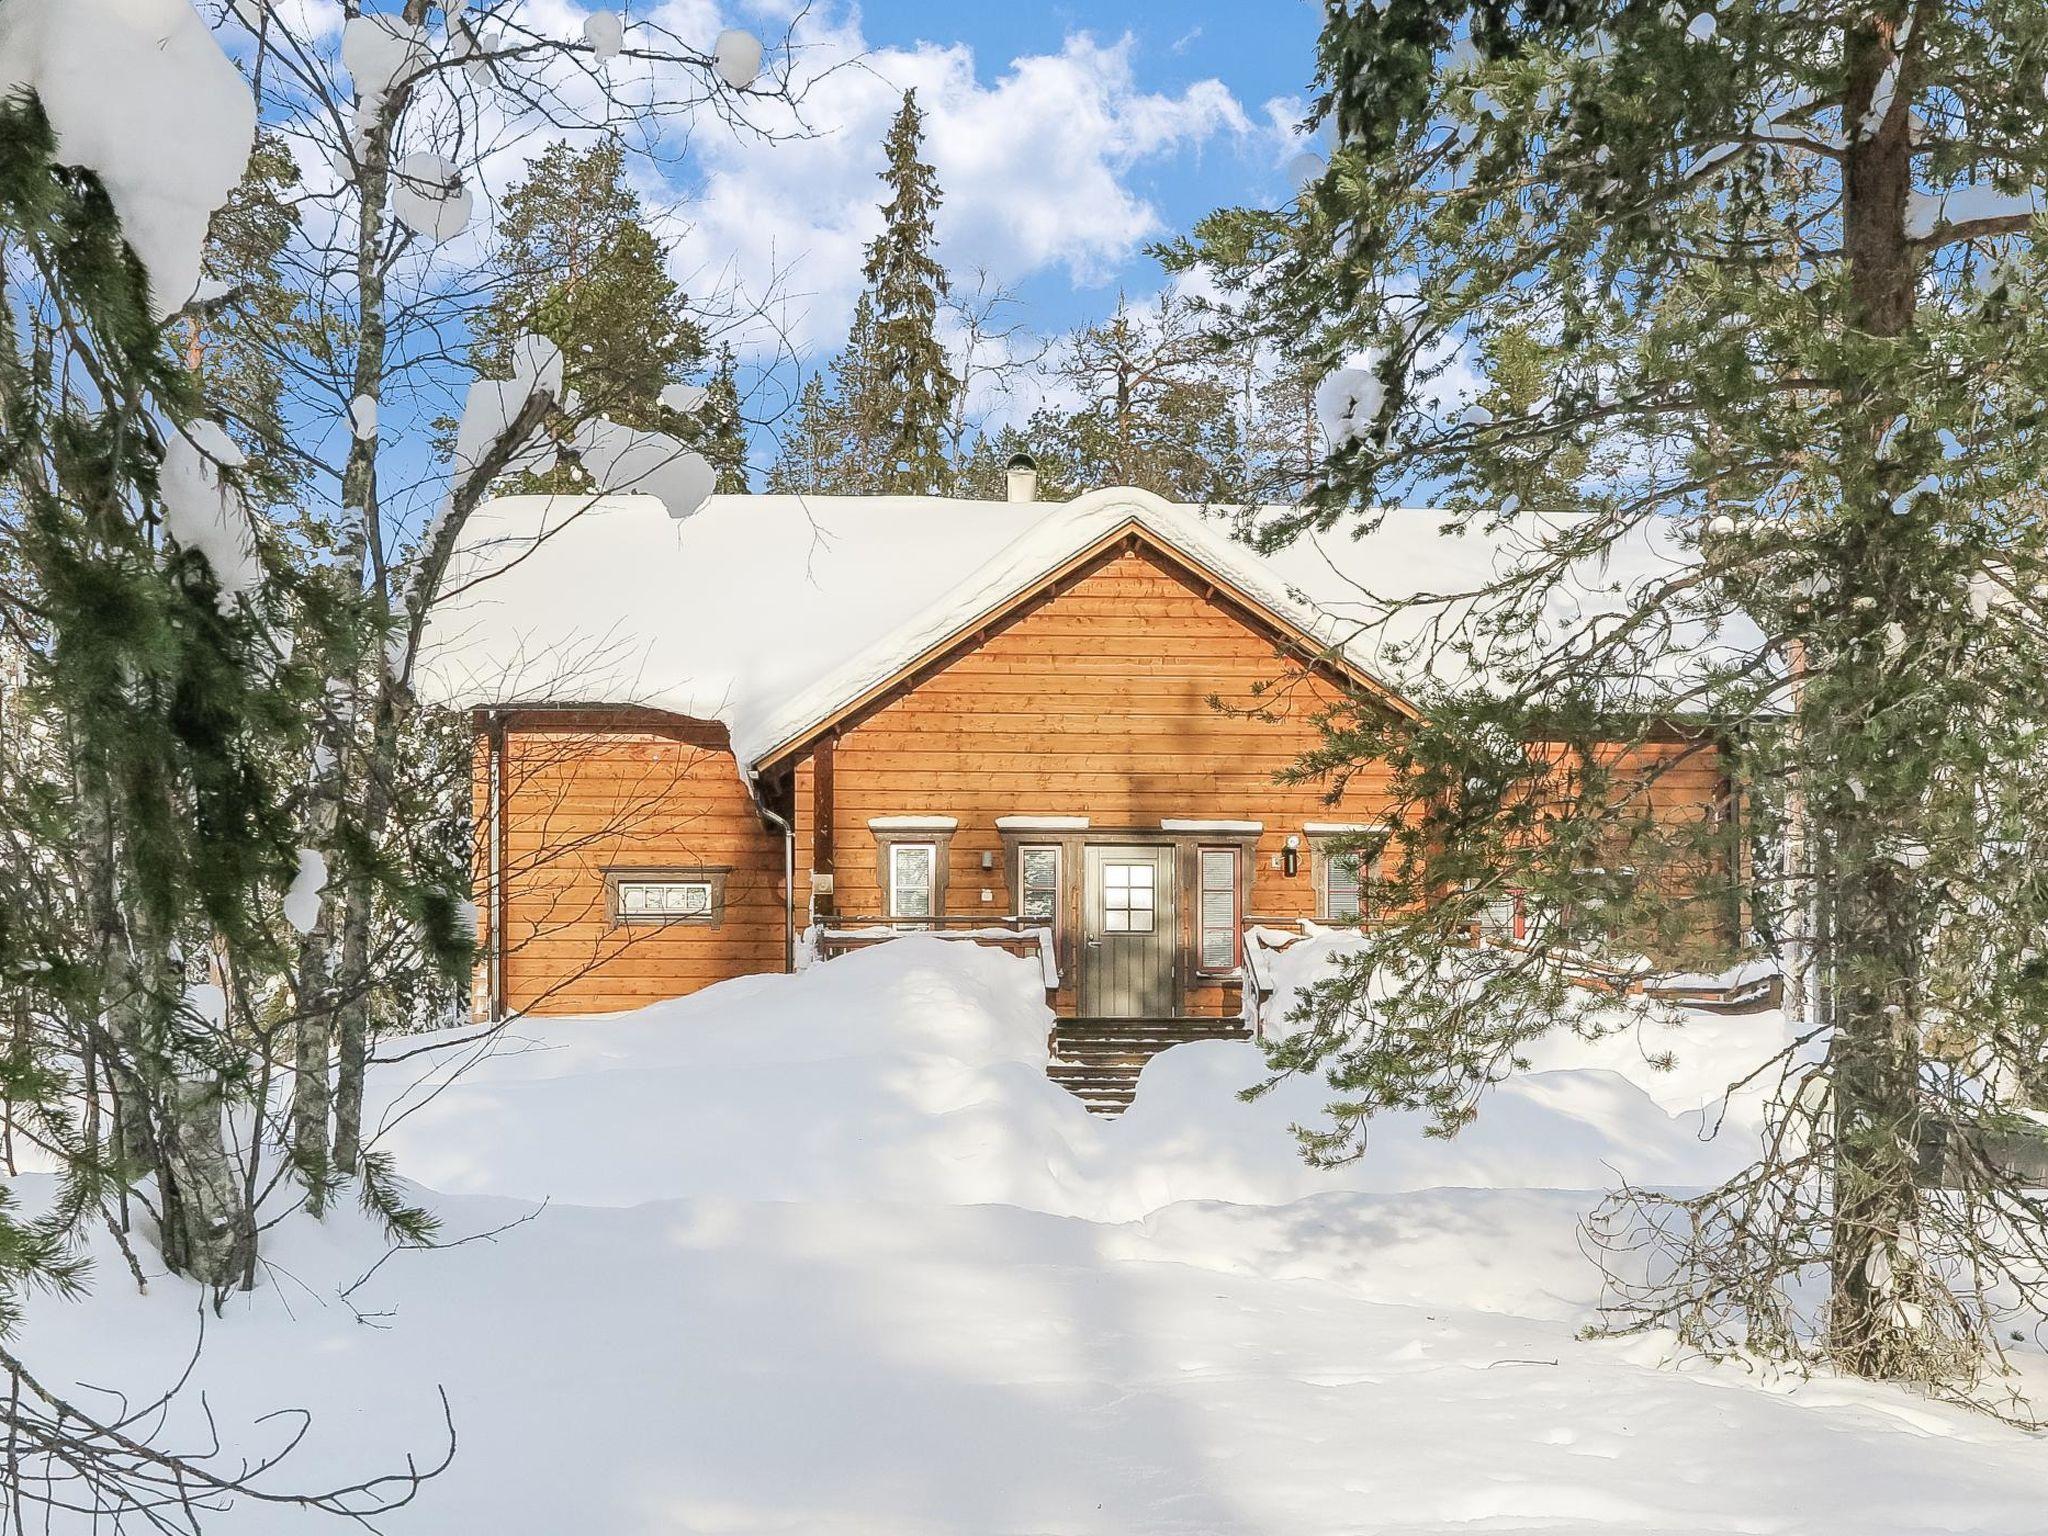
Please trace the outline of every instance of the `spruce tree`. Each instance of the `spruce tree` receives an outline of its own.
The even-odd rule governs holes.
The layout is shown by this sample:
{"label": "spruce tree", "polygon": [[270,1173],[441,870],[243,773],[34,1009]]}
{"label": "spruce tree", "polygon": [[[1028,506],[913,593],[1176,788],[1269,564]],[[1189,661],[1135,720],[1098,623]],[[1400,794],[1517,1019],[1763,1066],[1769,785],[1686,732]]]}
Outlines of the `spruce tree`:
{"label": "spruce tree", "polygon": [[881,387],[874,361],[875,312],[872,297],[864,291],[857,300],[847,343],[828,365],[830,380],[814,374],[799,391],[794,422],[783,435],[778,456],[769,478],[771,490],[820,494],[875,494],[886,488],[882,457],[893,430],[890,393]]}
{"label": "spruce tree", "polygon": [[864,273],[873,307],[872,341],[862,357],[858,392],[841,396],[857,402],[856,416],[871,410],[881,424],[875,470],[878,491],[901,494],[938,494],[948,487],[947,433],[958,384],[936,332],[937,312],[948,291],[947,275],[934,254],[934,214],[942,198],[931,166],[919,158],[923,119],[912,91],[907,91],[885,141],[887,162],[880,176],[892,195],[883,206],[884,229],[867,248]]}
{"label": "spruce tree", "polygon": [[728,344],[720,348],[718,364],[707,387],[704,403],[678,435],[693,446],[717,471],[715,494],[746,494],[750,488],[747,465],[748,445],[733,351]]}
{"label": "spruce tree", "polygon": [[824,493],[829,489],[828,480],[839,440],[834,435],[834,406],[821,373],[807,377],[797,394],[792,421],[780,435],[777,454],[767,476],[767,490],[775,494]]}
{"label": "spruce tree", "polygon": [[290,245],[299,232],[300,221],[293,200],[299,177],[288,145],[273,133],[259,134],[241,185],[212,217],[202,272],[220,294],[179,321],[187,366],[200,373],[202,392],[227,423],[228,432],[249,458],[241,476],[258,505],[274,507],[298,500],[311,476],[308,465],[289,448],[282,414],[286,352],[315,340],[313,323],[286,267]]}
{"label": "spruce tree", "polygon": [[[1316,1158],[1357,1156],[1380,1109],[1423,1107],[1454,1131],[1538,1034],[1600,1023],[1562,956],[1625,938],[1663,949],[1736,911],[1792,975],[1809,1043],[1759,1069],[1783,1074],[1773,1135],[1757,1165],[1704,1197],[1630,1192],[1600,1229],[1631,1254],[1611,1318],[1618,1327],[1673,1326],[1692,1345],[1812,1360],[1981,1396],[2003,1306],[2042,1304],[2040,1206],[1991,1149],[2048,1047],[2048,983],[2037,960],[2048,890],[2031,872],[2044,812],[2037,733],[2048,660],[2033,614],[2048,555],[2040,513],[2048,355],[2036,208],[2048,169],[2048,8],[2020,6],[1579,3],[1523,7],[1394,0],[1327,7],[1314,118],[1337,138],[1326,173],[1286,206],[1217,213],[1172,258],[1222,275],[1240,345],[1275,347],[1319,374],[1334,448],[1301,509],[1266,526],[1267,539],[1373,523],[1378,507],[1431,500],[1454,529],[1512,531],[1521,542],[1456,605],[1392,604],[1425,718],[1408,724],[1356,700],[1296,776],[1338,785],[1369,763],[1393,775],[1384,922],[1309,1003],[1275,1065],[1327,1073],[1339,1099],[1307,1145]],[[1656,771],[1622,772],[1604,743],[1660,744],[1667,763],[1725,762],[1755,844],[1734,848],[1728,824],[1658,815]],[[1533,948],[1470,947],[1468,933],[1516,900],[1530,913]],[[1806,1315],[1800,1287],[1815,1268],[1829,1278],[1823,1316]],[[1476,392],[1450,388],[1454,360],[1477,373]]]}

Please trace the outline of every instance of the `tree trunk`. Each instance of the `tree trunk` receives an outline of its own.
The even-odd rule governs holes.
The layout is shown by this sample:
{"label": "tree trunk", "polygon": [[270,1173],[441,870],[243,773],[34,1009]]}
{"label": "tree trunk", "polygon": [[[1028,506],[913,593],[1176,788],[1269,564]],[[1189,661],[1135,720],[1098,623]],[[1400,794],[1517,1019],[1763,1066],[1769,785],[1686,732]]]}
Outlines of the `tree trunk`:
{"label": "tree trunk", "polygon": [[[1834,1170],[1829,1347],[1839,1367],[1857,1374],[1887,1378],[1912,1374],[1926,1347],[1899,1286],[1918,1207],[1920,1025],[1918,995],[1920,944],[1914,871],[1900,860],[1922,826],[1921,788],[1898,774],[1872,773],[1883,785],[1859,796],[1823,785],[1810,804],[1819,845],[1814,860],[1830,902],[1818,983],[1832,1024]],[[1916,628],[1909,559],[1916,532],[1892,511],[1883,490],[1876,448],[1886,424],[1905,408],[1888,373],[1864,371],[1843,381],[1839,474],[1845,497],[1834,601],[1864,633],[1822,661],[1828,677],[1815,717],[1801,723],[1812,739],[1833,744],[1837,780],[1859,724],[1876,719],[1911,686],[1880,640],[1889,622]],[[1850,330],[1878,342],[1904,336],[1913,325],[1915,257],[1904,228],[1913,172],[1906,106],[1912,98],[1903,64],[1891,108],[1871,133],[1859,128],[1896,51],[1896,22],[1866,15],[1853,24],[1844,44],[1850,72],[1844,120],[1852,125],[1845,166],[1844,238],[1850,278]]]}
{"label": "tree trunk", "polygon": [[[338,838],[355,740],[360,681],[366,663],[380,664],[385,619],[390,610],[379,523],[377,439],[352,435],[342,474],[342,508],[356,511],[334,565],[340,582],[335,653],[329,669],[327,701],[318,733],[307,823],[307,842],[327,859],[330,877],[313,926],[301,946],[298,969],[293,1130],[294,1156],[307,1179],[309,1208],[317,1215],[324,1209],[328,1175],[341,1161],[330,1138],[330,1117],[335,1107],[332,1077],[337,1026],[347,1031],[361,985],[349,967],[350,894],[362,889]],[[399,89],[361,144],[355,264],[359,328],[351,382],[353,400],[381,401],[386,355],[384,209],[390,186],[390,126],[402,111],[408,88]],[[402,16],[414,26],[424,21],[427,0],[407,0]]]}

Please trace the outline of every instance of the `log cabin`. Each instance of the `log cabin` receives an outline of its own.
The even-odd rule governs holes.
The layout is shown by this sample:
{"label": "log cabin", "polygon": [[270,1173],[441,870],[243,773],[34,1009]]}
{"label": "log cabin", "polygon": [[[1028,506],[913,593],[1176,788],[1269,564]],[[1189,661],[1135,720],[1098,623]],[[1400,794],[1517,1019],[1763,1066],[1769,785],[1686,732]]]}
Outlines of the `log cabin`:
{"label": "log cabin", "polygon": [[[1394,664],[1404,635],[1362,619],[1388,599],[1463,590],[1502,556],[1501,535],[1453,534],[1439,513],[1393,510],[1366,536],[1305,537],[1275,554],[1256,554],[1219,516],[1125,487],[1044,503],[1020,465],[1010,499],[718,496],[680,521],[649,497],[504,497],[473,518],[422,656],[421,688],[429,699],[475,712],[481,1015],[619,1011],[751,973],[779,971],[908,929],[968,934],[1039,953],[1053,1010],[1064,1019],[1231,1026],[1244,1013],[1247,929],[1366,916],[1373,875],[1350,850],[1385,814],[1387,778],[1361,771],[1333,805],[1321,784],[1283,785],[1275,775],[1318,739],[1316,716],[1348,696],[1413,715]],[[1674,740],[1689,760],[1657,780],[1670,815],[1729,816],[1732,796],[1716,754]],[[1673,543],[1620,552],[1648,574],[1688,557]],[[1602,570],[1602,592],[1630,573]]]}

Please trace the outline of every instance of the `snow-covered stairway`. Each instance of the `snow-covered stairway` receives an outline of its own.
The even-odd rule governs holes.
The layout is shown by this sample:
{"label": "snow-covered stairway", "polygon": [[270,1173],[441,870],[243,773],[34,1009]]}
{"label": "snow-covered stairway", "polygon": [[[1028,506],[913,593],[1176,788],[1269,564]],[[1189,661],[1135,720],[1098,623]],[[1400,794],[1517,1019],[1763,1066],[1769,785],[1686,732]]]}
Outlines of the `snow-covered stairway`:
{"label": "snow-covered stairway", "polygon": [[1057,1020],[1051,1034],[1048,1076],[1075,1094],[1096,1114],[1119,1115],[1134,1099],[1140,1071],[1153,1056],[1172,1046],[1198,1040],[1245,1040],[1250,1035],[1240,1019],[1183,1017],[1163,1019],[1121,1019],[1077,1018]]}

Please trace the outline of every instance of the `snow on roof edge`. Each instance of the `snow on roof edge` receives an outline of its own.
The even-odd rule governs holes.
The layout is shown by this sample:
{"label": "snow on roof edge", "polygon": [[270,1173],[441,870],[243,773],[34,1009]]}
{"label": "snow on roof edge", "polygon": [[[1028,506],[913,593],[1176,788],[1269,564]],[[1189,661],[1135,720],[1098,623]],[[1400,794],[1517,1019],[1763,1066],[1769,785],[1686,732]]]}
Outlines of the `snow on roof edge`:
{"label": "snow on roof edge", "polygon": [[1330,615],[1297,597],[1251,550],[1219,534],[1187,510],[1139,487],[1109,487],[1075,498],[1007,544],[951,592],[799,692],[743,736],[736,732],[732,746],[739,761],[757,768],[795,748],[807,734],[929,652],[1003,608],[1089,548],[1129,526],[1141,526],[1181,556],[1214,575],[1320,643],[1397,698],[1401,690],[1377,674],[1346,645]]}

